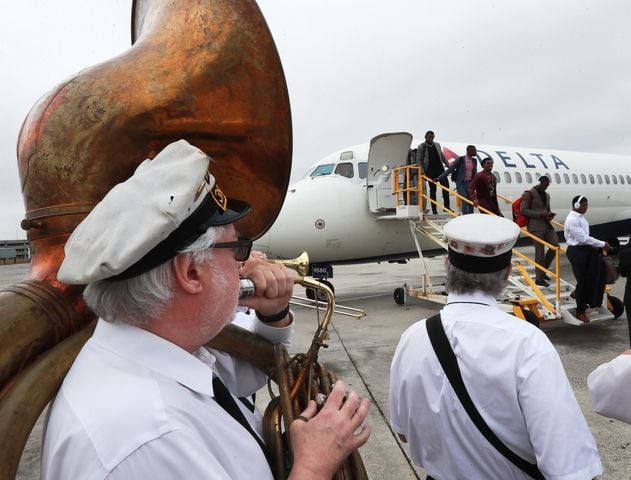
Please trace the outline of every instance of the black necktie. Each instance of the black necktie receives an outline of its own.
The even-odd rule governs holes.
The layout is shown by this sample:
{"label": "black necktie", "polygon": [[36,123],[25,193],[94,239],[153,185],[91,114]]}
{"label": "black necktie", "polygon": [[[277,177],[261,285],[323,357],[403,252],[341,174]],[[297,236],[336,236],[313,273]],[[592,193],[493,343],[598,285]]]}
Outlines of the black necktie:
{"label": "black necktie", "polygon": [[[219,405],[250,433],[252,437],[256,440],[264,454],[269,465],[272,467],[272,458],[264,443],[248,422],[231,394],[227,388],[223,383],[218,376],[214,375],[213,380],[214,399]],[[246,404],[248,408],[250,407]]]}

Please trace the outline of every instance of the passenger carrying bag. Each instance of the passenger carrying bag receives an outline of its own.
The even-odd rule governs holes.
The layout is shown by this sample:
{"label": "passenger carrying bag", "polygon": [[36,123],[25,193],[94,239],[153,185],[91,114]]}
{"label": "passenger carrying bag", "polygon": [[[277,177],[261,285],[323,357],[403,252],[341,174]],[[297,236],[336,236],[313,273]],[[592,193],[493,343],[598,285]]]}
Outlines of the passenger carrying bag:
{"label": "passenger carrying bag", "polygon": [[[521,209],[520,209],[522,202],[523,196],[515,200],[512,204],[512,210],[513,220],[519,227],[523,228],[527,226],[529,222],[529,218],[521,213]],[[530,202],[532,202],[532,194],[530,191],[526,191],[529,195]]]}
{"label": "passenger carrying bag", "polygon": [[439,313],[429,318],[426,322],[426,326],[431,344],[442,367],[451,385],[467,413],[477,428],[495,449],[518,468],[536,480],[546,480],[536,465],[532,464],[520,457],[507,447],[492,431],[478,411],[467,391],[461,375],[456,357],[452,349],[444,330]]}
{"label": "passenger carrying bag", "polygon": [[603,256],[602,258],[605,284],[614,284],[618,280],[619,276],[618,270],[609,258]]}

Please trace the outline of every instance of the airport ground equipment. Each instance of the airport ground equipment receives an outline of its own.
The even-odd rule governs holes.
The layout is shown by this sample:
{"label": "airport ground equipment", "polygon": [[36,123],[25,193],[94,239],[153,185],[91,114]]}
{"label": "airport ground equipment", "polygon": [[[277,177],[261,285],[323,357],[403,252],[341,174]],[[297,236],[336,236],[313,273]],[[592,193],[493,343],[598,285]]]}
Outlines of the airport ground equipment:
{"label": "airport ground equipment", "polygon": [[[415,242],[421,263],[420,286],[412,287],[406,284],[394,291],[394,301],[400,305],[406,305],[409,296],[444,304],[447,298],[444,283],[445,275],[444,268],[430,268],[421,248],[420,237],[428,238],[447,252],[447,245],[442,226],[458,214],[454,211],[446,208],[438,202],[430,198],[424,188],[424,184],[433,180],[421,174],[419,167],[411,166],[394,168],[393,194],[396,198],[396,209],[393,216],[400,219],[407,219]],[[551,325],[562,323],[577,325],[586,325],[575,317],[574,285],[560,276],[560,259],[565,250],[547,243],[522,228],[522,235],[542,244],[556,252],[552,268],[547,270],[517,248],[513,249],[513,268],[506,290],[498,302],[504,310],[532,323]],[[599,307],[586,310],[589,323],[617,318],[623,313],[622,301],[610,294],[608,285],[605,289],[605,302]],[[536,284],[531,275],[536,268],[542,270],[552,281],[551,287],[542,287]],[[457,208],[464,202],[472,204],[470,200],[461,196],[455,191],[436,183],[437,187],[447,191],[456,201]],[[425,208],[430,203],[436,204],[440,213],[435,215],[429,214]],[[407,204],[415,198],[421,199],[418,206]],[[498,198],[505,202],[512,203],[511,199],[498,194]],[[422,182],[410,182],[410,178],[422,178]],[[493,215],[491,211],[478,207],[483,213]],[[555,228],[563,228],[562,224],[554,221]]]}

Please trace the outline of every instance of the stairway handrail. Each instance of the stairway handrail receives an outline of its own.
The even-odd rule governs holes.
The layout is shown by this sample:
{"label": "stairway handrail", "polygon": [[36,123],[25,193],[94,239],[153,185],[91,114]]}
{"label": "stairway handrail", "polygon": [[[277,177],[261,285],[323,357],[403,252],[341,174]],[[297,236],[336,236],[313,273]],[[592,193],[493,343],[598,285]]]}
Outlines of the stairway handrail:
{"label": "stairway handrail", "polygon": [[[555,294],[556,312],[551,309],[551,313],[557,315],[560,310],[560,290],[561,286],[560,269],[560,256],[561,252],[565,253],[565,249],[559,246],[555,246],[536,236],[531,233],[525,228],[520,227],[521,234],[529,237],[535,242],[539,243],[555,252],[555,273],[513,248],[513,254],[524,260],[554,279],[555,287]],[[432,183],[438,187],[459,199],[468,203],[473,206],[473,202],[456,191],[444,186],[423,174],[419,178]],[[422,197],[444,210],[456,217],[456,214],[430,198],[426,193],[422,193]],[[494,212],[478,205],[478,209],[486,214],[497,216]],[[538,286],[535,285],[534,292],[540,299],[544,297]],[[512,199],[498,193],[498,197],[512,204]],[[555,225],[564,226],[558,222],[554,221]],[[524,270],[518,270],[523,274]],[[531,287],[532,282],[528,282]]]}

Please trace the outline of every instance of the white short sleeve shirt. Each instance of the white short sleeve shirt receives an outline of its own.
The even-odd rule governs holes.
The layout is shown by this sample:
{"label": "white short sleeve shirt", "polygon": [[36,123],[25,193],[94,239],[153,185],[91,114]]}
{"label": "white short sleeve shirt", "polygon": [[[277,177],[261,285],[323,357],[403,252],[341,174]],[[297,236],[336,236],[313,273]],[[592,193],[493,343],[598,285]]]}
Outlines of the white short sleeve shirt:
{"label": "white short sleeve shirt", "polygon": [[594,409],[597,413],[631,424],[631,355],[623,354],[608,362],[599,366],[588,376],[587,383],[589,392]]}
{"label": "white short sleeve shirt", "polygon": [[[265,383],[265,376],[252,366],[226,355],[219,360],[208,350],[202,348],[192,355],[175,345],[145,330],[127,325],[99,320],[94,334],[81,351],[69,372],[53,404],[45,436],[42,457],[42,479],[149,479],[153,480],[182,478],[235,479],[271,479],[272,475],[264,455],[255,439],[213,400],[212,378],[218,370],[238,378],[243,391],[252,394]],[[292,327],[274,330],[271,340],[284,342],[291,338]]]}
{"label": "white short sleeve shirt", "polygon": [[[546,479],[591,479],[603,471],[596,445],[572,391],[556,351],[543,332],[529,324],[501,311],[492,297],[479,293],[472,295],[449,295],[447,304],[441,312],[444,329],[457,358],[465,385],[476,407],[491,429],[510,449],[529,462],[536,462]],[[530,478],[506,459],[488,442],[471,421],[445,375],[428,338],[425,320],[412,326],[403,334],[392,361],[390,385],[390,416],[393,429],[407,437],[413,461],[426,469],[431,476],[440,479],[526,479]]]}

